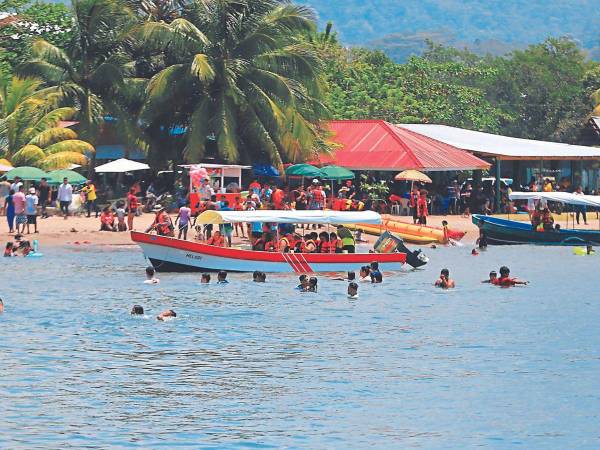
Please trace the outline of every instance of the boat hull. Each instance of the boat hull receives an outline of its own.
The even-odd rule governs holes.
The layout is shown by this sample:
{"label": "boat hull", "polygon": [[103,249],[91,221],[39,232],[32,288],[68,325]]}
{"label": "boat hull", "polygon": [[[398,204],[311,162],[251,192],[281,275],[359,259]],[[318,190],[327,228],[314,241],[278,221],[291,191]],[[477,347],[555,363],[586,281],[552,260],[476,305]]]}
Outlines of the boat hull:
{"label": "boat hull", "polygon": [[584,245],[588,243],[596,245],[600,245],[600,231],[562,229],[559,231],[546,231],[542,232],[533,230],[529,222],[521,222],[474,214],[471,221],[477,226],[480,220],[483,222],[483,229],[486,233],[488,244],[493,245],[508,245],[525,244],[548,245],[563,245],[567,246],[576,245]]}
{"label": "boat hull", "polygon": [[391,271],[400,270],[406,259],[406,255],[402,253],[382,254],[378,253],[332,254],[304,254],[254,251],[219,247],[167,237],[152,235],[144,233],[131,232],[132,240],[138,244],[157,271],[164,272],[172,271],[179,272],[204,271],[215,271],[224,270],[232,272],[251,272],[256,271],[286,273],[334,272],[355,271],[373,261],[379,262],[380,270]]}

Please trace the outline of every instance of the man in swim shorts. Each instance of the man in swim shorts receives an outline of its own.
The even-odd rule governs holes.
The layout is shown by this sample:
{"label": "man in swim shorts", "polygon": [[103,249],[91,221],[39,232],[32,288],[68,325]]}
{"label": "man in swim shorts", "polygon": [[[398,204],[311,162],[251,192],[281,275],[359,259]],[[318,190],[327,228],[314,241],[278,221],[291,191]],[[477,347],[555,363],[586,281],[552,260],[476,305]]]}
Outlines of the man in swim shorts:
{"label": "man in swim shorts", "polygon": [[454,280],[450,279],[449,276],[449,269],[445,268],[441,270],[440,277],[435,283],[435,286],[440,288],[447,289],[454,288],[455,284]]}
{"label": "man in swim shorts", "polygon": [[153,266],[148,266],[146,269],[146,280],[143,282],[146,284],[157,284],[161,281],[157,278],[155,278],[155,270]]}

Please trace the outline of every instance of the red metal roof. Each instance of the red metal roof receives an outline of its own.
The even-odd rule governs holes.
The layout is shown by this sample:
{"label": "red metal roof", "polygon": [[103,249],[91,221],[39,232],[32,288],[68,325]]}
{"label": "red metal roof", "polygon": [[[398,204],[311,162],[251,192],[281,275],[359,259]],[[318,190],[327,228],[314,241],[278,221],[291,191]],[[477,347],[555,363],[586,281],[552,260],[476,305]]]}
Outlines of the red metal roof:
{"label": "red metal roof", "polygon": [[410,169],[432,171],[488,169],[490,164],[465,151],[409,130],[394,125],[381,120],[337,120],[328,122],[328,128],[335,134],[329,139],[342,147],[335,150],[332,156],[323,155],[313,164],[334,164],[354,170],[367,170],[396,171]]}

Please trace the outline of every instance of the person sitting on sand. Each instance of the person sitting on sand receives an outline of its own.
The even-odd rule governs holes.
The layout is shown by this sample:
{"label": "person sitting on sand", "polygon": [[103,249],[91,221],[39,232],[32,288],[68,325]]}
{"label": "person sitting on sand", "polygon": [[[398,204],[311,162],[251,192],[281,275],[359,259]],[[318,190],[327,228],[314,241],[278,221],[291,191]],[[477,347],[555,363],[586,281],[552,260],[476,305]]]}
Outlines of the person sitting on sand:
{"label": "person sitting on sand", "polygon": [[177,316],[176,312],[175,311],[171,309],[172,310],[167,310],[161,313],[157,316],[157,320],[162,321],[168,320],[172,318],[176,318]]}
{"label": "person sitting on sand", "polygon": [[518,285],[527,285],[529,281],[525,281],[510,277],[510,269],[506,266],[502,266],[500,269],[500,276],[496,284],[502,287],[508,287]]}
{"label": "person sitting on sand", "polygon": [[379,270],[379,266],[378,262],[375,261],[370,263],[370,272],[371,282],[374,283],[382,283],[382,279],[383,279],[381,272]]}
{"label": "person sitting on sand", "polygon": [[482,281],[482,283],[489,283],[495,285],[499,284],[498,283],[497,271],[491,271],[489,274],[489,279]]}
{"label": "person sitting on sand", "polygon": [[225,284],[229,283],[226,278],[227,278],[227,272],[222,270],[218,272],[217,279],[217,284]]}
{"label": "person sitting on sand", "polygon": [[131,310],[130,314],[133,315],[144,315],[144,310],[142,306],[140,305],[134,305]]}
{"label": "person sitting on sand", "polygon": [[203,273],[201,276],[201,284],[209,284],[211,279],[211,277],[209,273]]}
{"label": "person sitting on sand", "polygon": [[220,247],[224,247],[224,239],[220,231],[216,230],[218,231],[214,231],[210,238],[205,242],[209,245],[217,246]]}
{"label": "person sitting on sand", "polygon": [[146,269],[146,280],[143,282],[146,284],[157,284],[161,281],[157,278],[155,278],[155,268],[152,266],[148,266]]}
{"label": "person sitting on sand", "polygon": [[358,284],[355,282],[349,282],[347,290],[347,294],[348,298],[353,299],[359,298],[358,297]]}
{"label": "person sitting on sand", "polygon": [[109,207],[105,207],[102,211],[100,216],[100,220],[101,224],[100,231],[109,231],[113,232],[117,230],[114,225],[114,217]]}
{"label": "person sitting on sand", "polygon": [[301,291],[305,290],[308,286],[308,276],[305,274],[303,274],[299,276],[299,280],[300,284],[296,287],[296,289]]}
{"label": "person sitting on sand", "polygon": [[125,209],[125,205],[123,201],[119,201],[116,205],[117,228],[117,231],[122,232],[127,231],[127,225],[125,221],[125,217],[126,213]]}
{"label": "person sitting on sand", "polygon": [[440,277],[435,283],[435,286],[443,289],[447,289],[454,288],[455,284],[454,280],[450,279],[449,276],[449,269],[445,268],[441,270]]}

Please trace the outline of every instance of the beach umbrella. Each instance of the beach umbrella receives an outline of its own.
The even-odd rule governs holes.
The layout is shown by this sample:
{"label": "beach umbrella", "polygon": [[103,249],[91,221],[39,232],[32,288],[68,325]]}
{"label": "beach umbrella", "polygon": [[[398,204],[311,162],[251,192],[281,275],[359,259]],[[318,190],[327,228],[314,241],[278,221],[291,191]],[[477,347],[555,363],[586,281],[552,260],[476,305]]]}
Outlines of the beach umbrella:
{"label": "beach umbrella", "polygon": [[147,164],[134,161],[124,158],[120,158],[120,159],[104,164],[95,168],[95,173],[120,173],[131,172],[141,170],[147,170],[151,168]]}
{"label": "beach umbrella", "polygon": [[64,169],[49,171],[47,179],[50,184],[61,184],[64,178],[68,179],[69,183],[74,184],[84,184],[87,180],[84,176],[72,170]]}
{"label": "beach umbrella", "polygon": [[34,167],[26,166],[15,168],[7,172],[5,175],[8,180],[14,180],[15,177],[19,177],[26,181],[39,181],[48,175],[40,169]]}
{"label": "beach umbrella", "polygon": [[345,168],[338,166],[332,165],[328,165],[320,169],[323,174],[323,179],[330,180],[338,180],[336,181],[345,180],[350,180],[355,178],[355,174],[351,171]]}
{"label": "beach umbrella", "polygon": [[432,179],[423,173],[416,170],[406,170],[397,174],[394,178],[397,181],[410,181],[414,182],[415,181],[425,183],[432,183]]}
{"label": "beach umbrella", "polygon": [[288,167],[285,170],[286,175],[291,176],[296,176],[318,178],[322,178],[323,174],[320,169],[316,167],[309,164],[296,164]]}

